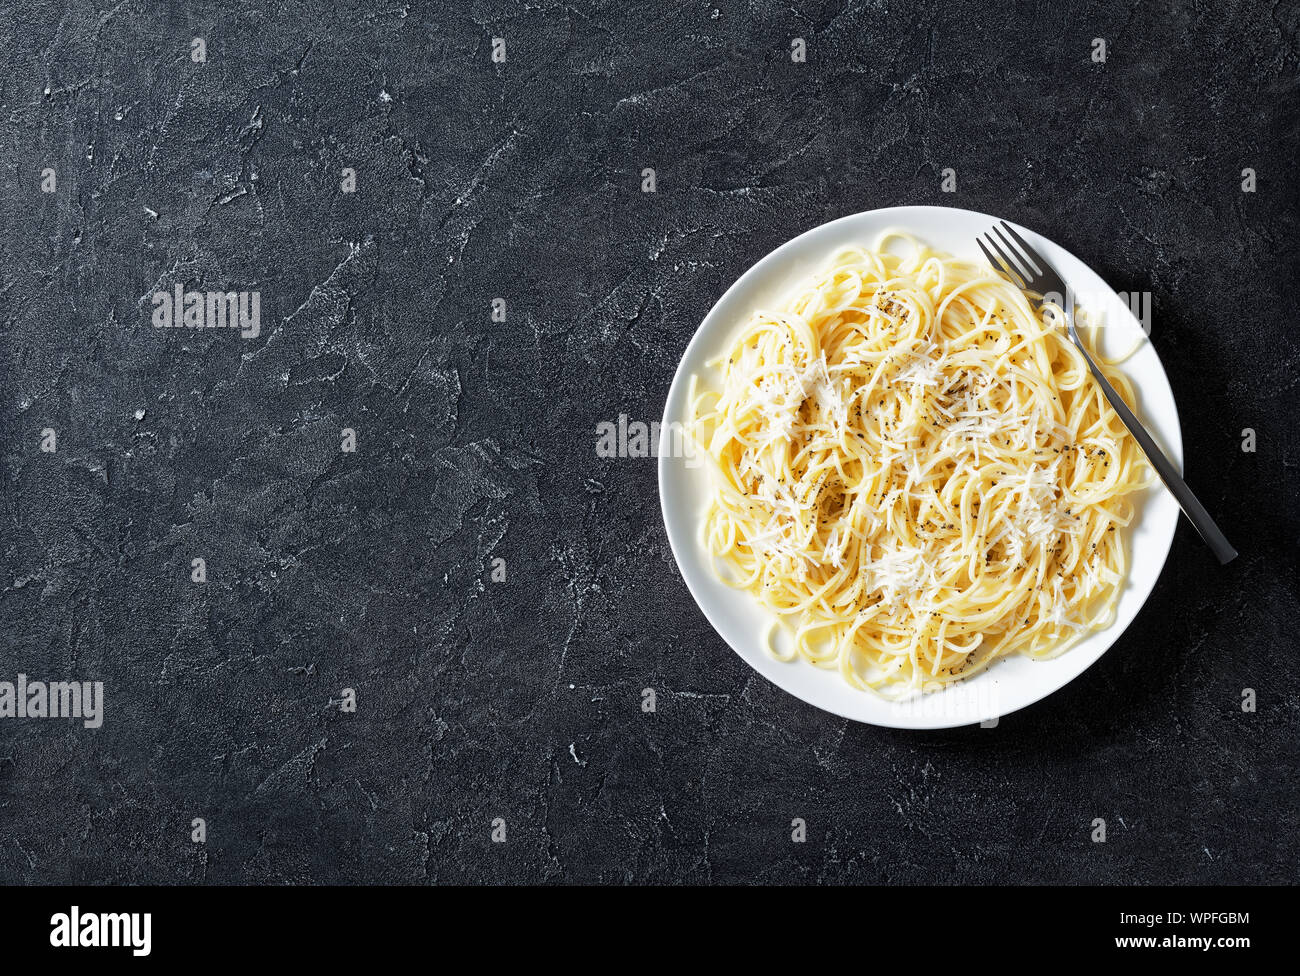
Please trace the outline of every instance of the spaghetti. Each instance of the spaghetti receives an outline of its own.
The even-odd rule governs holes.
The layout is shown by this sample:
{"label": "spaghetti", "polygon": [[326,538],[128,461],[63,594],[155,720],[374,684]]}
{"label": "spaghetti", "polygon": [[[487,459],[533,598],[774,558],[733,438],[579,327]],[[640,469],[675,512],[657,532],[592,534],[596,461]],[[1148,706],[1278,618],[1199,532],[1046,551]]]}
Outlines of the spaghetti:
{"label": "spaghetti", "polygon": [[[1135,516],[1130,496],[1148,483],[1145,459],[1069,339],[1053,305],[1034,306],[1024,293],[986,268],[955,259],[893,232],[871,248],[845,248],[779,311],[755,313],[714,365],[721,371],[720,388],[702,392],[693,378],[691,433],[708,459],[712,486],[701,538],[721,579],[752,594],[793,632],[783,647],[768,635],[773,654],[835,669],[854,686],[901,698],[970,677],[1009,654],[1043,658],[1059,655],[1089,631],[1109,626],[1128,566],[1122,530]],[[1107,362],[1104,374],[1129,404],[1135,402],[1131,384]],[[904,238],[905,254],[889,253],[891,238]]]}

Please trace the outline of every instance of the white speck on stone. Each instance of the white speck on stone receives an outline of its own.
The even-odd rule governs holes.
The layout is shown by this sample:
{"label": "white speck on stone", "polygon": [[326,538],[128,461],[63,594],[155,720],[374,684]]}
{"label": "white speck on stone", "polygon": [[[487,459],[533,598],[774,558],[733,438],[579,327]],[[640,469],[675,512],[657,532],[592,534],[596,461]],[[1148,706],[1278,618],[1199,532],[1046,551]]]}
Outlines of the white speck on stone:
{"label": "white speck on stone", "polygon": [[386,90],[381,90],[381,91],[378,97],[381,102],[387,103],[391,103],[393,99],[391,95]]}
{"label": "white speck on stone", "polygon": [[137,421],[143,420],[146,415],[146,409],[141,408],[134,411],[134,416]]}

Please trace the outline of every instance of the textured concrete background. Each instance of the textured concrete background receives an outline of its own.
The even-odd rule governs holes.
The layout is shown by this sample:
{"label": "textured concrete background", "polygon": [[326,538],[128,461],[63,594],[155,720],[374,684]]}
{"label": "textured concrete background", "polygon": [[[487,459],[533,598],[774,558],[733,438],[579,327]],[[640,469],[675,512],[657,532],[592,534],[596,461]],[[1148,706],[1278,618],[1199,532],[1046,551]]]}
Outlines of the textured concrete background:
{"label": "textured concrete background", "polygon": [[[10,3],[0,28],[2,590],[0,676],[104,680],[108,715],[99,731],[64,721],[0,720],[0,880],[9,882],[842,881],[1272,882],[1297,880],[1296,470],[1297,6],[1285,4],[715,3],[473,3],[452,9],[376,4],[120,4]],[[1137,622],[1109,654],[1069,688],[991,729],[909,734],[856,725],[811,709],[759,679],[713,634],[676,574],[659,514],[654,461],[596,457],[599,421],[658,418],[677,360],[709,305],[757,258],[808,227],[855,211],[907,203],[949,204],[1004,215],[1059,239],[1122,289],[1154,292],[1154,337],[1182,410],[1189,477],[1243,556],[1222,570],[1183,522],[1161,582]],[[175,284],[262,292],[262,336],[154,330],[148,297]],[[358,430],[359,452],[339,452],[341,428]],[[207,819],[207,845],[190,843],[192,818]],[[658,193],[639,191],[644,166],[658,170]],[[358,170],[357,193],[340,193],[342,168]],[[207,559],[208,584],[189,581],[194,557]],[[807,820],[808,843],[790,843],[792,818]],[[356,715],[336,706],[345,687],[358,690]],[[807,39],[807,63],[791,63],[791,38]],[[507,299],[507,322],[490,321],[491,298]],[[958,193],[939,192],[945,167],[957,170]],[[58,431],[57,453],[38,450],[45,427]],[[1089,60],[1094,36],[1107,40],[1106,64]],[[1107,819],[1108,843],[1090,842],[1095,817]],[[1257,170],[1258,193],[1241,192],[1243,168]],[[1240,710],[1244,687],[1258,690],[1258,712]],[[491,62],[494,36],[507,38],[507,62]],[[657,690],[658,712],[641,712],[642,689]],[[489,842],[496,817],[507,821],[507,844]],[[206,39],[207,63],[190,60],[192,38]],[[1240,450],[1245,427],[1258,431],[1257,453]],[[57,192],[40,192],[44,168],[57,170]]]}

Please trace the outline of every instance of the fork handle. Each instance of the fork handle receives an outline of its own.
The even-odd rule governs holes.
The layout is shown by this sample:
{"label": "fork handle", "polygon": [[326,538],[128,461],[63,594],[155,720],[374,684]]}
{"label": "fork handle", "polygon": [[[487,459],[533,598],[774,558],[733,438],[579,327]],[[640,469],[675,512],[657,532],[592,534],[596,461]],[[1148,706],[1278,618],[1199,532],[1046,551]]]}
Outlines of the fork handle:
{"label": "fork handle", "polygon": [[1238,555],[1210,515],[1182,478],[1173,464],[1159,448],[1150,435],[1107,380],[1079,341],[1071,323],[1072,337],[1111,405],[1140,446],[1162,481],[1177,501],[1185,514],[1222,564],[1227,564]]}

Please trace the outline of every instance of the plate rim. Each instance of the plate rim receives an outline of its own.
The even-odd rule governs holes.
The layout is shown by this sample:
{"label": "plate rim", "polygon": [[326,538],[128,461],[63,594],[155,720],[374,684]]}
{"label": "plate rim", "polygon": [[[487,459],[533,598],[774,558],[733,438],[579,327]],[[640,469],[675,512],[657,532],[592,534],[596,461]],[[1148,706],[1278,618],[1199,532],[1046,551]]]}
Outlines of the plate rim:
{"label": "plate rim", "polygon": [[[1127,622],[1094,632],[1110,637],[1080,669],[1060,682],[1006,709],[999,707],[995,714],[966,718],[943,717],[936,721],[913,717],[905,724],[880,721],[854,714],[832,704],[812,700],[782,679],[782,669],[812,666],[805,661],[784,662],[760,652],[758,663],[731,642],[691,580],[681,550],[687,545],[695,545],[693,530],[679,540],[664,485],[673,455],[665,449],[674,420],[672,406],[682,398],[690,378],[684,367],[704,340],[707,329],[729,297],[759,275],[765,265],[777,263],[784,253],[795,249],[808,237],[829,233],[829,228],[849,222],[883,218],[907,231],[906,216],[919,212],[959,214],[993,224],[1006,219],[963,208],[928,205],[902,205],[855,212],[812,226],[758,258],[723,291],[700,320],[679,359],[664,402],[656,470],[661,515],[678,573],[698,608],[716,634],[748,667],[789,695],[817,709],[845,719],[881,728],[922,731],[964,727],[1013,714],[1037,703],[1066,687],[1099,661],[1121,639],[1146,606],[1167,564],[1180,516],[1175,512],[1149,587]],[[1173,456],[1176,467],[1181,469],[1183,452],[1181,423],[1173,388],[1158,352],[1148,336],[1146,343],[1168,390],[1172,416],[1171,430],[1154,432]],[[1094,268],[1059,243],[1012,220],[1004,221],[1032,241],[1045,241],[1069,255],[1112,292],[1110,285]],[[1157,481],[1142,494],[1142,508],[1150,504],[1150,492],[1163,490]],[[1130,563],[1126,583],[1132,578],[1134,549],[1130,548]],[[1145,516],[1140,510],[1131,534]]]}

